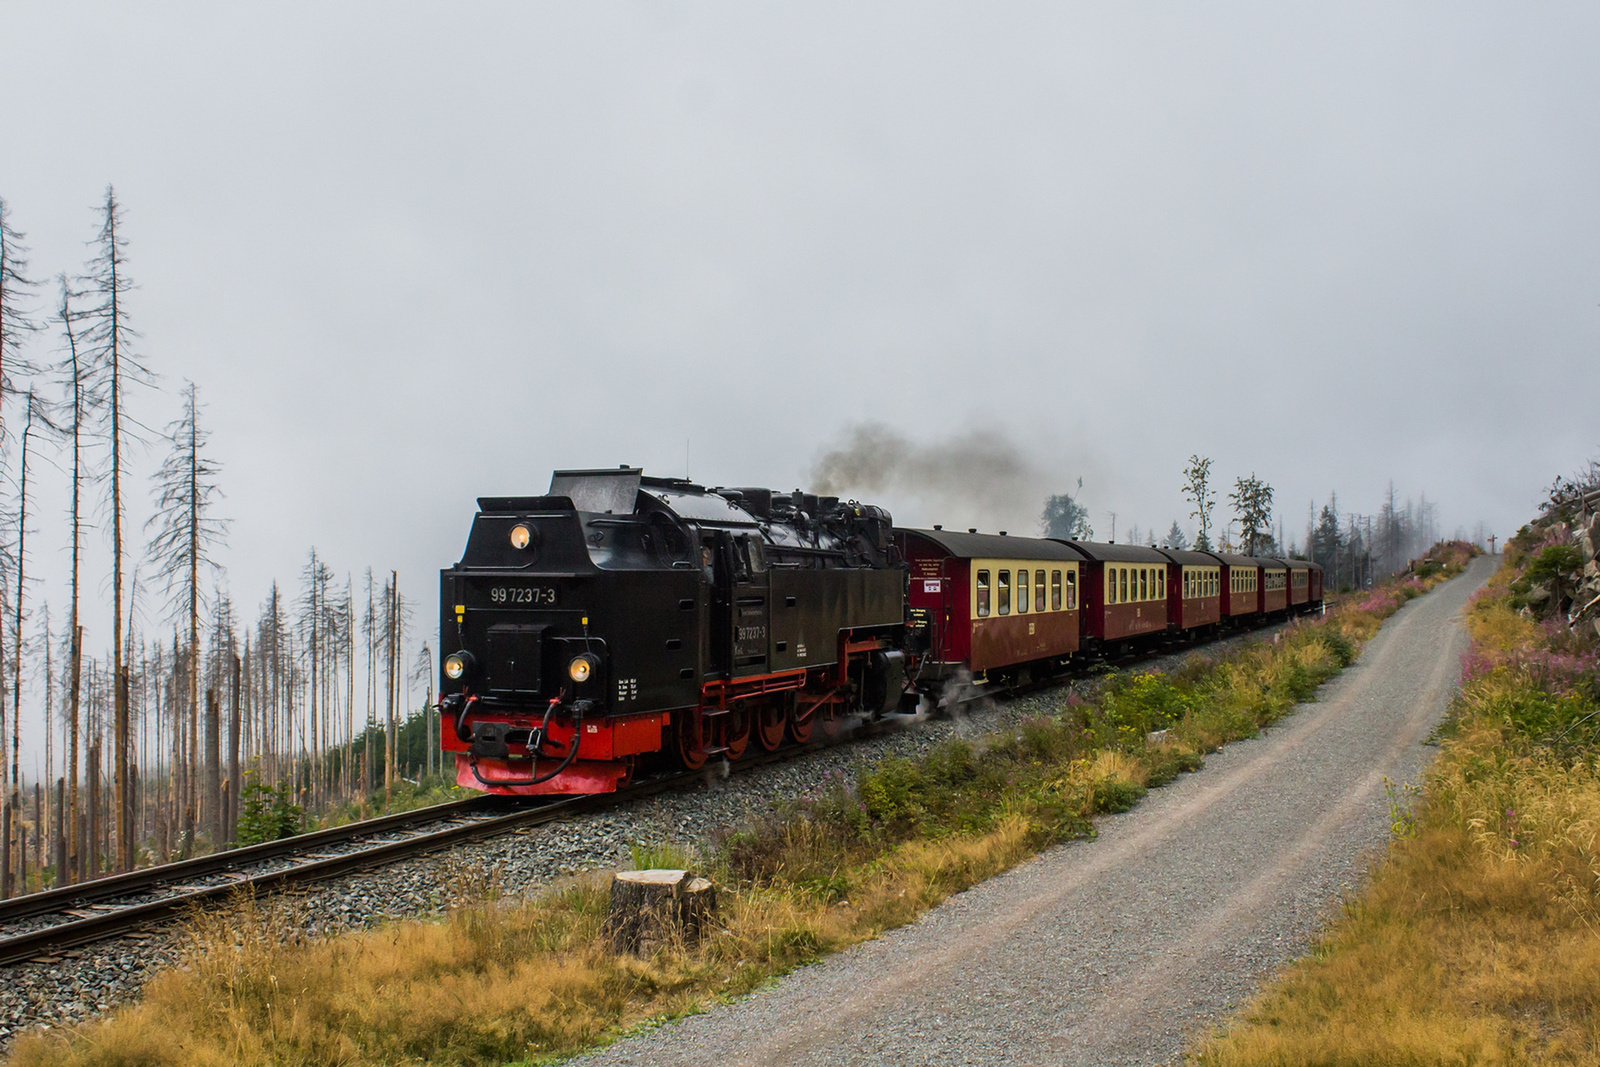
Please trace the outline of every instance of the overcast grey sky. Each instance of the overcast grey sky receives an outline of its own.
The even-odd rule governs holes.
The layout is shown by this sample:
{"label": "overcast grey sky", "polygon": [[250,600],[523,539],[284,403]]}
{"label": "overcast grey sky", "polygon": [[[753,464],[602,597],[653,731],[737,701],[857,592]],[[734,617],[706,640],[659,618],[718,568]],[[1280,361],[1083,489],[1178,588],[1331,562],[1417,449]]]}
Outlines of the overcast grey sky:
{"label": "overcast grey sky", "polygon": [[[640,463],[700,480],[791,488],[850,426],[874,420],[921,444],[983,429],[1007,434],[1051,486],[1068,489],[1080,474],[1098,533],[1185,519],[1178,472],[1192,451],[1213,456],[1221,480],[1252,471],[1271,482],[1296,537],[1311,498],[1373,510],[1385,483],[1439,500],[1445,530],[1482,520],[1502,536],[1527,517],[1550,477],[1578,466],[1600,447],[1600,68],[1595,4],[377,4],[145,5],[0,2],[0,184],[40,276],[80,269],[107,181],[123,201],[143,353],[166,387],[134,401],[152,426],[171,419],[183,378],[198,382],[224,472],[231,590],[250,616],[274,577],[290,583],[312,544],[341,572],[396,567],[430,627],[439,568],[456,559],[477,494],[543,491],[552,467]],[[948,502],[904,492],[887,501],[902,522],[1026,527],[1040,499],[976,516]],[[49,600],[64,601],[58,491],[35,535]]]}

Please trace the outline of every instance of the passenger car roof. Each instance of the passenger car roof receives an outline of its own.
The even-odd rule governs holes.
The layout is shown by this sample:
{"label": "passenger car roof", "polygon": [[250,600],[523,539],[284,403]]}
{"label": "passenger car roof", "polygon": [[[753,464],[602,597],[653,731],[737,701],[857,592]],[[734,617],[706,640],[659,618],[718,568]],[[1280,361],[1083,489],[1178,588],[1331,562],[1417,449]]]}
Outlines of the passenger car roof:
{"label": "passenger car roof", "polygon": [[1204,566],[1215,566],[1218,562],[1211,554],[1199,551],[1171,549],[1158,549],[1160,553],[1179,565]]}
{"label": "passenger car roof", "polygon": [[1091,542],[1070,541],[1061,543],[1068,544],[1088,558],[1099,561],[1120,562],[1163,563],[1169,562],[1168,558],[1158,550],[1144,546]]}
{"label": "passenger car roof", "polygon": [[971,533],[941,530],[899,528],[897,532],[917,537],[935,544],[953,556],[964,558],[1035,559],[1049,560],[1082,561],[1085,556],[1064,543],[1053,540],[993,534]]}

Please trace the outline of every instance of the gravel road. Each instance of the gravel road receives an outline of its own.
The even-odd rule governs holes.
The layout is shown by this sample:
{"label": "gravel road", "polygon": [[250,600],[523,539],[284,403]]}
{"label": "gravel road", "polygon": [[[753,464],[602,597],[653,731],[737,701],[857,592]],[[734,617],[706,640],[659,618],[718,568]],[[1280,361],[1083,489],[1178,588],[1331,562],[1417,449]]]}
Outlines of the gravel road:
{"label": "gravel road", "polygon": [[1276,969],[1301,953],[1359,879],[1390,833],[1386,781],[1414,781],[1433,753],[1422,743],[1448,707],[1466,645],[1459,609],[1495,569],[1494,558],[1478,558],[1466,575],[1407,605],[1388,622],[1354,666],[1273,729],[1208,757],[1206,768],[1155,792],[1131,812],[1101,820],[1097,840],[1065,844],[958,896],[917,922],[791,975],[753,996],[630,1039],[575,1062],[585,1065],[880,1065],[1165,1064],[1179,1059],[1190,1042],[1243,1003]]}

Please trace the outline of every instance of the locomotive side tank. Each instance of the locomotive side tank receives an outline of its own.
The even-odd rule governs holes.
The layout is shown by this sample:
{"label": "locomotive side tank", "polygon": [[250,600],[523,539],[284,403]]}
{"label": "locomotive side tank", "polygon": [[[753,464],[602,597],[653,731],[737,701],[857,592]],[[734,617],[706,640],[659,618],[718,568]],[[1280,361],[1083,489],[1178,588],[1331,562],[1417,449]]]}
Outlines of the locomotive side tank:
{"label": "locomotive side tank", "polygon": [[736,760],[754,740],[766,749],[807,737],[816,718],[864,710],[875,713],[898,705],[904,686],[904,576],[890,538],[891,519],[882,509],[800,494],[781,496],[760,489],[710,490],[683,480],[646,478],[638,468],[557,472],[543,497],[483,497],[462,560],[441,574],[441,709],[447,719],[442,745],[456,756],[460,785],[502,794],[589,793],[615,790],[643,759],[663,750],[691,769],[717,754]]}

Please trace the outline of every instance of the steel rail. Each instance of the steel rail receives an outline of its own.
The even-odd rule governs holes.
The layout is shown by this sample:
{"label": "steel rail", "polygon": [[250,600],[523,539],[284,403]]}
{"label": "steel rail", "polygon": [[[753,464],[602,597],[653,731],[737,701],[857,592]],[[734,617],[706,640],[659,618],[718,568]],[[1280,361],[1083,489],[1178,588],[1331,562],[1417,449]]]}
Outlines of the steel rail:
{"label": "steel rail", "polygon": [[142,892],[161,889],[173,883],[235,872],[241,867],[332,845],[474,813],[494,806],[492,797],[478,796],[309,832],[271,841],[111,875],[0,901],[0,924],[108,899],[136,895]]}
{"label": "steel rail", "polygon": [[238,893],[277,890],[323,880],[431,852],[476,839],[498,836],[524,828],[558,821],[577,814],[602,810],[664,791],[690,780],[704,780],[703,770],[648,780],[614,793],[570,797],[488,819],[455,825],[331,857],[317,857],[290,867],[245,876],[229,882],[192,889],[151,901],[122,907],[95,916],[79,918],[0,939],[0,965],[14,963],[118,936],[153,922],[171,918],[195,906]]}

